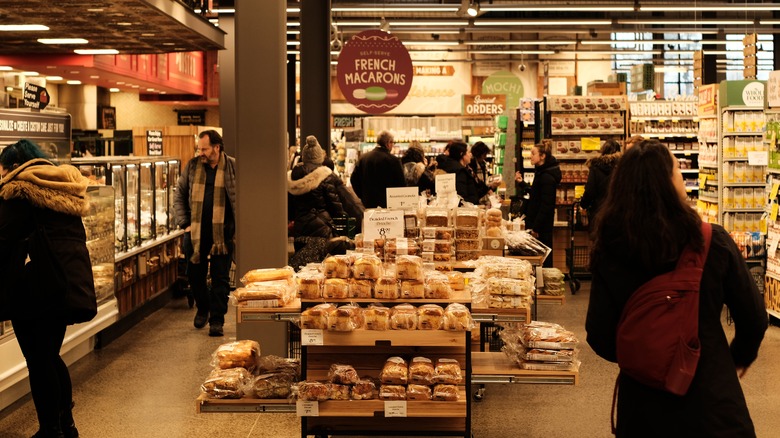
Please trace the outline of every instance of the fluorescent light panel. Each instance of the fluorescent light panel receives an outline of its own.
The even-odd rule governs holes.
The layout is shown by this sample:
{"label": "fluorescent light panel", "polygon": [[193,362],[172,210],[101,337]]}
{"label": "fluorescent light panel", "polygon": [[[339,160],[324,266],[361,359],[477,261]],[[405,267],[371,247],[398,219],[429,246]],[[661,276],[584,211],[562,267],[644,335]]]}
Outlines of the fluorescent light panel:
{"label": "fluorescent light panel", "polygon": [[406,46],[425,46],[423,45],[432,46],[458,46],[460,43],[457,41],[437,41],[402,41],[402,44]]}
{"label": "fluorescent light panel", "polygon": [[442,5],[438,6],[434,5],[422,5],[418,7],[412,6],[396,6],[391,5],[387,6],[379,6],[369,7],[359,6],[349,7],[351,6],[335,7],[331,8],[332,12],[363,12],[382,13],[405,12],[450,12],[454,13],[458,11],[458,7],[447,5]]}
{"label": "fluorescent light panel", "polygon": [[119,54],[119,51],[115,49],[75,49],[74,52],[81,55],[106,55]]}
{"label": "fluorescent light panel", "polygon": [[558,52],[551,50],[497,50],[493,51],[489,50],[472,50],[468,53],[475,54],[497,55],[504,54],[536,54],[540,55],[545,54],[554,54]]}
{"label": "fluorescent light panel", "polygon": [[743,11],[747,12],[752,11],[780,11],[780,6],[764,4],[748,4],[746,3],[741,5],[737,4],[716,6],[678,6],[674,5],[656,6],[640,6],[639,11],[697,11]]}
{"label": "fluorescent light panel", "polygon": [[59,76],[47,76],[45,79],[48,81],[62,81],[63,79],[63,77]]}
{"label": "fluorescent light panel", "polygon": [[496,45],[494,46],[535,45],[569,45],[576,44],[577,40],[539,40],[517,41],[497,41],[493,40],[483,41],[471,40],[473,41],[464,41],[463,45],[487,46]]}
{"label": "fluorescent light panel", "polygon": [[17,25],[0,25],[0,31],[47,31],[50,29],[47,26],[38,24],[19,24]]}
{"label": "fluorescent light panel", "polygon": [[89,41],[85,39],[81,38],[41,38],[36,41],[43,44],[87,44]]}
{"label": "fluorescent light panel", "polygon": [[542,20],[530,19],[528,20],[481,20],[473,22],[477,26],[557,26],[580,25],[611,25],[613,20]]}
{"label": "fluorescent light panel", "polygon": [[634,11],[634,6],[616,6],[594,5],[566,6],[547,5],[525,6],[497,6],[485,5],[480,9],[484,12],[511,12],[534,11]]}
{"label": "fluorescent light panel", "polygon": [[718,19],[696,20],[691,20],[685,19],[675,20],[671,19],[667,20],[663,20],[648,18],[650,19],[618,19],[617,24],[630,24],[637,25],[641,24],[656,25],[754,25],[754,20],[740,20]]}
{"label": "fluorescent light panel", "polygon": [[72,85],[80,85],[81,83],[81,81],[79,80],[69,80],[68,79],[67,84]]}

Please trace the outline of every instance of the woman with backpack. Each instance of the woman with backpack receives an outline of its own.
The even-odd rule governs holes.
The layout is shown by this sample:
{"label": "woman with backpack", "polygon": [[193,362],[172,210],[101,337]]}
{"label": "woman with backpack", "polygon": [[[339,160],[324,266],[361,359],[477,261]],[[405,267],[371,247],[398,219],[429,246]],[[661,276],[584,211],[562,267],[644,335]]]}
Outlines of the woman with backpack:
{"label": "woman with backpack", "polygon": [[[617,389],[617,415],[616,436],[621,437],[754,437],[755,433],[739,380],[756,358],[768,322],[762,298],[739,250],[727,232],[718,225],[711,225],[711,240],[701,276],[698,297],[698,339],[700,353],[691,384],[682,396],[651,386],[627,375],[620,360],[619,336],[624,307],[637,289],[658,276],[675,270],[681,254],[686,247],[699,254],[706,247],[701,218],[687,203],[684,181],[677,162],[667,148],[656,140],[642,141],[625,152],[613,173],[607,196],[596,219],[591,259],[592,285],[586,325],[588,343],[598,355],[621,366]],[[730,309],[736,329],[734,339],[729,343],[723,329],[721,317],[724,304]],[[646,329],[651,334],[667,338],[668,332],[679,328],[654,326]],[[670,295],[666,297],[670,307],[676,303]],[[641,351],[643,344],[633,346]]]}

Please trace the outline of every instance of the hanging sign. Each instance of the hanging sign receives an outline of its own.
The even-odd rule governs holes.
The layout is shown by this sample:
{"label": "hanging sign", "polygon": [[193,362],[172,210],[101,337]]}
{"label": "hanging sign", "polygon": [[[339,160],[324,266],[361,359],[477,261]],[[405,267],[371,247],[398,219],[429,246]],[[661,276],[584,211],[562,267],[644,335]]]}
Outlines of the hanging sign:
{"label": "hanging sign", "polygon": [[406,97],[412,85],[413,69],[411,58],[406,48],[396,36],[380,30],[368,30],[356,34],[346,43],[339,56],[337,68],[337,78],[340,89],[347,101],[362,111],[372,114],[382,114],[398,106]]}
{"label": "hanging sign", "polygon": [[48,92],[44,87],[27,82],[25,82],[23,97],[24,99],[24,105],[31,108],[40,110],[45,108],[48,104],[50,100]]}
{"label": "hanging sign", "polygon": [[495,95],[480,94],[476,95],[463,95],[462,114],[465,115],[498,115],[503,114],[506,108],[506,95]]}
{"label": "hanging sign", "polygon": [[519,107],[521,98],[525,96],[523,84],[519,77],[510,71],[503,70],[494,73],[487,77],[483,83],[481,92],[487,94],[502,94],[506,95],[506,101],[508,108],[515,108]]}
{"label": "hanging sign", "polygon": [[780,107],[780,71],[771,71],[768,78],[766,92],[767,103],[769,108],[775,108]]}

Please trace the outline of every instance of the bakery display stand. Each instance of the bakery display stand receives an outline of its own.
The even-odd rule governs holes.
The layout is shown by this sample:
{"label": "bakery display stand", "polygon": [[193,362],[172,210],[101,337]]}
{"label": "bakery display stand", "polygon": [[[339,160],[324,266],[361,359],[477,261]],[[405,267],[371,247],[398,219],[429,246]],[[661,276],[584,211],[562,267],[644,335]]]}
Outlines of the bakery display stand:
{"label": "bakery display stand", "polygon": [[766,253],[767,257],[765,278],[763,287],[765,306],[769,315],[776,319],[780,319],[780,253],[778,253],[778,243],[780,243],[780,223],[778,219],[778,210],[780,206],[780,198],[778,194],[780,187],[780,72],[770,72],[766,90],[767,109],[765,111],[765,117],[766,121],[763,140],[768,153],[767,182],[768,202],[766,206],[767,224]]}

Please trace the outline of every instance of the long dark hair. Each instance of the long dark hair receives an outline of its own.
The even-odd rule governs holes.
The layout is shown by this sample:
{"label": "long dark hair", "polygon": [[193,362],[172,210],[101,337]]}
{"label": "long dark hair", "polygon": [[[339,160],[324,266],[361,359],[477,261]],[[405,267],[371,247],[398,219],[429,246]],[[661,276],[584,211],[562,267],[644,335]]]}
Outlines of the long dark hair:
{"label": "long dark hair", "polygon": [[603,255],[617,251],[627,254],[644,268],[653,271],[677,259],[684,246],[690,243],[696,251],[703,247],[700,216],[679,196],[672,179],[674,168],[673,158],[667,148],[656,140],[648,140],[635,145],[624,153],[612,175],[607,196],[599,213],[596,218],[594,234],[595,240],[591,257],[591,266],[596,266]]}
{"label": "long dark hair", "polygon": [[449,145],[448,153],[450,158],[455,160],[459,162],[468,151],[468,145],[461,141],[457,141],[452,141]]}

